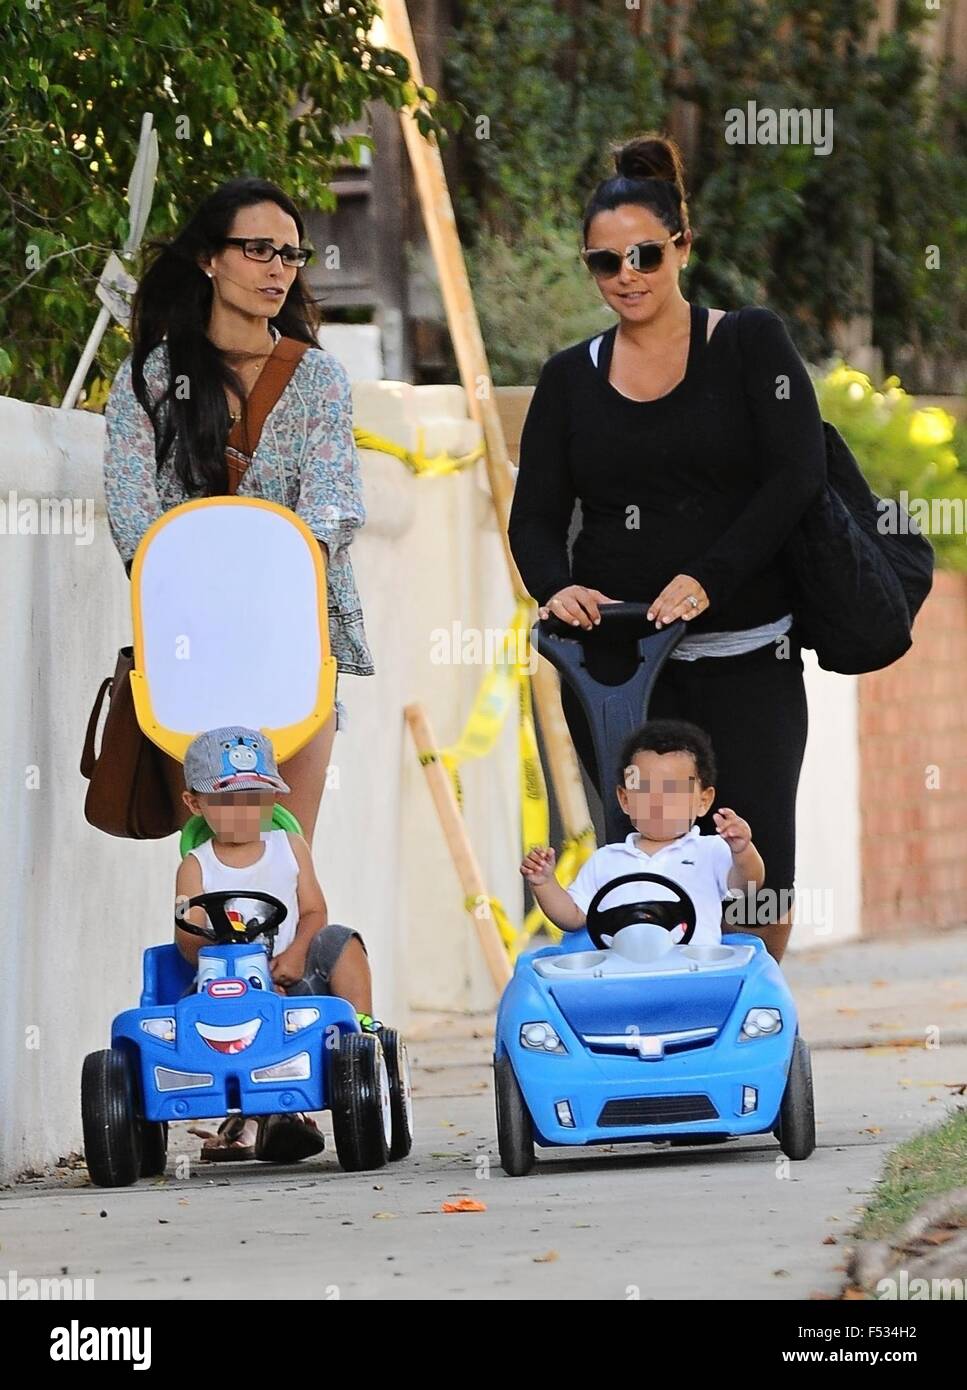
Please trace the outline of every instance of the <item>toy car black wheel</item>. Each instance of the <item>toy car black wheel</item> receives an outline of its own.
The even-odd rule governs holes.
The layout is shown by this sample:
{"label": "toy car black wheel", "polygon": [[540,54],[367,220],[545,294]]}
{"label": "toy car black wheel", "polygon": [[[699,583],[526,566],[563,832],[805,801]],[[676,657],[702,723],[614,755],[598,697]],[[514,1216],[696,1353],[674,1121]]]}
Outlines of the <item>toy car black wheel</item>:
{"label": "toy car black wheel", "polygon": [[141,1138],[141,1154],[140,1177],[154,1177],[164,1174],[167,1162],[168,1122],[152,1122],[140,1120]]}
{"label": "toy car black wheel", "polygon": [[392,1139],[392,1121],[389,1076],[382,1047],[376,1035],[357,1033],[341,1035],[338,1047],[331,1052],[332,1102],[332,1119],[336,1150],[340,1164],[348,1172],[382,1167],[387,1163]]}
{"label": "toy car black wheel", "polygon": [[396,1029],[383,1029],[379,1035],[386,1063],[390,1090],[392,1129],[392,1138],[389,1155],[391,1161],[406,1157],[411,1151],[413,1139],[413,1122],[410,1072],[405,1043]]}
{"label": "toy car black wheel", "polygon": [[794,1044],[786,1086],[780,1109],[778,1123],[774,1131],[784,1154],[794,1160],[804,1160],[812,1154],[816,1141],[813,1089],[809,1047],[797,1033]]}
{"label": "toy car black wheel", "polygon": [[82,1121],[86,1162],[92,1182],[99,1186],[112,1187],[128,1185],[136,1181],[141,1172],[142,1154],[141,1125],[136,1112],[134,1079],[127,1057],[117,1048],[90,1053],[83,1063],[81,1087]]}
{"label": "toy car black wheel", "polygon": [[509,1058],[505,1056],[494,1059],[496,1117],[499,1155],[502,1167],[509,1176],[524,1176],[531,1170],[535,1162],[533,1124]]}

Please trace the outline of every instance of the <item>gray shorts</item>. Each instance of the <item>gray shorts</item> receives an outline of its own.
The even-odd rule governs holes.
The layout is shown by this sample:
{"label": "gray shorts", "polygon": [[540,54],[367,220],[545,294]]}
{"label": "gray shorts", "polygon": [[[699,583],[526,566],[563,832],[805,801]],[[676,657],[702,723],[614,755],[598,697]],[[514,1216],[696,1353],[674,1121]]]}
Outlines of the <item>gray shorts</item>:
{"label": "gray shorts", "polygon": [[317,931],[311,940],[307,956],[305,975],[301,981],[287,988],[286,995],[328,995],[332,993],[331,974],[348,942],[353,937],[358,939],[365,953],[365,944],[359,932],[346,926],[330,923]]}

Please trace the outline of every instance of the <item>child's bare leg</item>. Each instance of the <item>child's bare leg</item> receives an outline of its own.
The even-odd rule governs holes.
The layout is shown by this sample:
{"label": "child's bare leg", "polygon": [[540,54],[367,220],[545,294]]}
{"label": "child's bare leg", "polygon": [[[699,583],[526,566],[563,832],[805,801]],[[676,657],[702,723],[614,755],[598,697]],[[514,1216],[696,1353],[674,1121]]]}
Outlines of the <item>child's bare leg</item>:
{"label": "child's bare leg", "polygon": [[330,981],[332,993],[349,1001],[359,1013],[372,1014],[372,978],[367,954],[358,937],[352,937],[341,952],[331,972]]}

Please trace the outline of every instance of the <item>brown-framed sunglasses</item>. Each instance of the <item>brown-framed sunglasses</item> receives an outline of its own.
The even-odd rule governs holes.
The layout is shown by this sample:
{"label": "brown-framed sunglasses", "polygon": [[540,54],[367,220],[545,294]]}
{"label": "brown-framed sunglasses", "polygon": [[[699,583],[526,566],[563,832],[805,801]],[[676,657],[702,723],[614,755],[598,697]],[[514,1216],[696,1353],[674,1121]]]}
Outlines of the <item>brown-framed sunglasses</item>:
{"label": "brown-framed sunglasses", "polygon": [[620,272],[623,261],[627,259],[633,270],[645,273],[655,272],[663,262],[665,246],[670,242],[677,244],[685,234],[681,230],[661,240],[645,240],[628,247],[623,254],[612,248],[581,248],[581,255],[589,271],[598,279],[612,278]]}

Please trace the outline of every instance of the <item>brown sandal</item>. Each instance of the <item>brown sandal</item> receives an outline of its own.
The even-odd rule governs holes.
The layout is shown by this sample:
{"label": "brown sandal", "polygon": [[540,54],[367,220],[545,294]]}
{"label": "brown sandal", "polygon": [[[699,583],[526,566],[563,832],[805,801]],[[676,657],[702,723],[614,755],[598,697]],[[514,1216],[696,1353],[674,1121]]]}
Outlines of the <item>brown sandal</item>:
{"label": "brown sandal", "polygon": [[202,1147],[200,1154],[200,1162],[234,1162],[255,1159],[255,1146],[236,1143],[243,1131],[246,1120],[246,1116],[234,1115],[227,1118],[220,1124],[216,1133],[196,1127],[189,1127],[189,1132],[208,1141]]}
{"label": "brown sandal", "polygon": [[260,1117],[254,1151],[255,1157],[262,1161],[281,1163],[292,1163],[319,1153],[325,1148],[325,1138],[310,1115],[292,1113],[288,1114],[273,1114]]}

